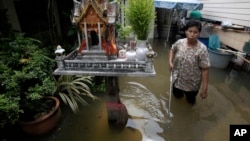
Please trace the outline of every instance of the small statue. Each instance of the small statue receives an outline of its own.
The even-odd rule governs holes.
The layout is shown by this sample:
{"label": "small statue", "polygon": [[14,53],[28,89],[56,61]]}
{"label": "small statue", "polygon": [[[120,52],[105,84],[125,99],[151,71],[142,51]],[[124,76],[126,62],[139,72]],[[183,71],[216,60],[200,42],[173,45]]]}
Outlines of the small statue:
{"label": "small statue", "polygon": [[62,56],[65,50],[66,49],[64,49],[59,45],[58,44],[56,51],[55,49],[55,54],[58,56]]}
{"label": "small statue", "polygon": [[65,50],[66,49],[64,49],[59,45],[58,44],[56,51],[55,49],[56,58],[57,66],[59,69],[63,69],[64,67],[63,58],[64,60],[64,54],[63,54]]}
{"label": "small statue", "polygon": [[153,51],[152,47],[150,45],[149,48],[148,52],[146,52],[146,56],[149,58],[153,58],[157,56],[157,53]]}

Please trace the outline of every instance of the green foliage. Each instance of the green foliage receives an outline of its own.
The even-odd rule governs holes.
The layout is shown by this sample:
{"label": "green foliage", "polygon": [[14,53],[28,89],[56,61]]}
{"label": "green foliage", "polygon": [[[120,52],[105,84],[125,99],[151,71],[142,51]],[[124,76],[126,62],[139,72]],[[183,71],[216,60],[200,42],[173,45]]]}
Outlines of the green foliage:
{"label": "green foliage", "polygon": [[106,89],[105,80],[103,76],[95,76],[93,79],[94,83],[92,83],[91,87],[91,91],[96,94],[102,94],[106,92]]}
{"label": "green foliage", "polygon": [[56,84],[57,86],[56,93],[60,96],[62,100],[65,104],[69,105],[73,112],[76,113],[79,109],[78,103],[82,104],[83,106],[87,106],[88,104],[88,103],[85,98],[87,97],[92,99],[94,100],[98,98],[92,94],[91,94],[89,85],[90,86],[92,83],[92,78],[88,76],[80,76],[64,75],[60,75],[58,79]]}
{"label": "green foliage", "polygon": [[19,116],[18,112],[19,113],[20,111],[19,110],[18,99],[14,99],[10,97],[10,98],[5,95],[0,95],[0,118],[1,116],[0,124],[0,128],[3,127],[8,124],[14,124],[17,120]]}
{"label": "green foliage", "polygon": [[130,26],[118,26],[118,38],[124,40],[129,37],[130,33],[132,33],[132,27]]}
{"label": "green foliage", "polygon": [[[55,87],[55,83],[53,79],[52,73],[54,69],[55,65],[54,59],[47,57],[48,53],[45,48],[41,48],[41,44],[38,40],[31,38],[25,37],[22,33],[15,36],[14,40],[6,39],[1,39],[0,42],[1,46],[0,51],[1,62],[0,60],[0,80],[1,86],[0,97],[2,101],[11,100],[13,105],[11,106],[5,107],[5,111],[13,111],[11,121],[8,122],[12,123],[18,120],[21,111],[24,115],[27,111],[40,110],[41,101],[45,96],[49,96],[54,94]],[[7,122],[7,119],[1,119],[2,126]],[[10,108],[17,108],[14,110]],[[7,115],[2,117],[9,117]],[[4,113],[8,114],[7,112]]]}
{"label": "green foliage", "polygon": [[152,26],[151,25],[153,18],[154,20],[156,16],[155,13],[154,4],[154,0],[130,0],[126,1],[128,2],[127,8],[125,10],[125,14],[126,18],[128,21],[129,25],[131,25],[134,32],[137,36],[139,40],[147,40],[149,34]]}

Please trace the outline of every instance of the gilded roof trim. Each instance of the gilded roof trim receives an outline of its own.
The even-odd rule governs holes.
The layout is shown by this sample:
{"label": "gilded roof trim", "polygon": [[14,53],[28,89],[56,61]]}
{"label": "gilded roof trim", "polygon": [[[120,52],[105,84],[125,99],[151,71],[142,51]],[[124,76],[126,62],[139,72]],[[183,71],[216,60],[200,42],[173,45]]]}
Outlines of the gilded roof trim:
{"label": "gilded roof trim", "polygon": [[76,19],[76,24],[80,24],[78,23],[82,21],[81,20],[85,17],[87,12],[91,5],[93,8],[96,12],[98,16],[103,22],[107,24],[108,23],[108,19],[107,17],[103,17],[104,8],[101,7],[97,5],[100,5],[96,3],[99,3],[95,1],[97,0],[93,0],[91,1],[87,1],[85,5],[83,6],[85,7],[81,7],[81,12],[79,18]]}

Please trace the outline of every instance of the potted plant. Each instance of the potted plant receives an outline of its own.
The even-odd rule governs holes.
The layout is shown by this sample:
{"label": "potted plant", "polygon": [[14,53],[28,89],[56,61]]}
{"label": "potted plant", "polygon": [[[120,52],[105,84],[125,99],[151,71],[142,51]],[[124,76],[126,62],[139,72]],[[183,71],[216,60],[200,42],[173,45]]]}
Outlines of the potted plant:
{"label": "potted plant", "polygon": [[92,82],[92,77],[88,76],[83,76],[65,75],[61,75],[57,78],[55,78],[56,82],[56,94],[58,94],[64,103],[69,106],[74,113],[77,113],[79,110],[79,105],[77,104],[80,104],[84,106],[87,106],[89,103],[87,99],[94,100],[98,99],[98,97],[97,97],[90,92],[93,80]]}
{"label": "potted plant", "polygon": [[118,39],[118,42],[122,44],[120,45],[123,45],[127,43],[129,43],[129,41],[127,40],[129,36],[132,32],[132,27],[128,25],[126,26],[122,26],[121,24],[117,24],[117,27],[116,25],[118,36],[117,35]]}
{"label": "potted plant", "polygon": [[[9,106],[4,109],[0,109],[5,111],[5,119],[1,119],[1,124],[3,127],[7,124],[12,123],[17,123],[18,120],[21,125],[28,125],[23,123],[27,121],[29,126],[32,123],[36,123],[37,126],[39,124],[33,120],[41,119],[40,117],[48,113],[51,115],[56,115],[51,113],[51,111],[58,113],[59,115],[56,122],[58,122],[60,118],[60,110],[55,109],[56,101],[47,96],[54,96],[55,84],[52,73],[55,65],[54,59],[48,58],[48,53],[45,49],[41,48],[41,43],[37,40],[30,38],[25,37],[23,34],[18,34],[12,39],[2,39],[1,42],[2,47],[0,52],[1,60],[0,64],[1,70],[1,74],[0,78],[1,84],[0,99],[1,105],[9,101],[13,102],[13,105]],[[42,134],[49,131],[42,131],[34,132],[34,134]],[[32,129],[27,132],[33,134],[33,130]],[[51,130],[55,127],[51,127],[47,130]],[[9,111],[13,111],[12,115]],[[12,117],[10,119],[8,114]],[[25,131],[26,127],[23,128]]]}
{"label": "potted plant", "polygon": [[154,0],[128,0],[127,2],[128,4],[125,10],[125,18],[127,19],[128,23],[132,28],[133,32],[137,35],[137,39],[140,40],[147,40],[151,29],[152,29],[152,25],[156,16],[155,13],[154,4]]}
{"label": "potted plant", "polygon": [[136,56],[138,61],[144,61],[145,59],[145,54],[148,50],[146,47],[148,36],[150,32],[153,27],[152,25],[156,16],[155,13],[154,4],[154,0],[128,0],[127,7],[125,10],[125,17],[127,20],[129,25],[131,26],[134,33],[137,37],[136,50],[137,55]]}

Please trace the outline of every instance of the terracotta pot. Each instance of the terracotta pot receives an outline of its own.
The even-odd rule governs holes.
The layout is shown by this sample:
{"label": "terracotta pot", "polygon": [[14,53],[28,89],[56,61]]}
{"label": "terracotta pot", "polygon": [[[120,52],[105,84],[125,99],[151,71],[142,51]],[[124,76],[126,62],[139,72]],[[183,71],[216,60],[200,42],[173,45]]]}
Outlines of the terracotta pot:
{"label": "terracotta pot", "polygon": [[56,104],[53,111],[52,111],[48,114],[41,117],[33,121],[19,121],[19,124],[22,130],[26,133],[34,135],[42,135],[47,133],[53,130],[58,124],[62,116],[60,108],[60,102],[58,98],[49,96],[51,97],[47,97],[53,99],[56,103]]}

